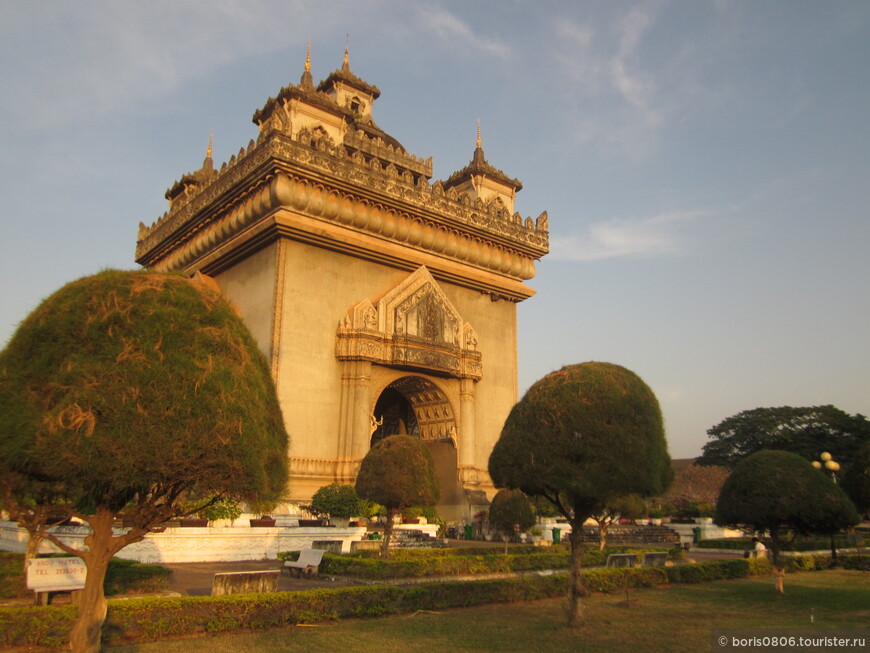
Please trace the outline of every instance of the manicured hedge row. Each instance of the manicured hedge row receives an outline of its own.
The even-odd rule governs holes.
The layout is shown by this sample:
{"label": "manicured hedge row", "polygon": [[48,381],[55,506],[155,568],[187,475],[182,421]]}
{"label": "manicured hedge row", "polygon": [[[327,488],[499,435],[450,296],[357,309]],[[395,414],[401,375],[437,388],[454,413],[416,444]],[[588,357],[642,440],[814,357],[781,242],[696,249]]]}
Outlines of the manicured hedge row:
{"label": "manicured hedge row", "polygon": [[[439,549],[413,550],[399,550],[392,552],[390,560],[384,561],[370,555],[355,554],[350,556],[325,553],[320,568],[322,574],[378,580],[405,578],[475,575],[559,569],[567,569],[570,565],[570,550],[559,548],[530,550],[531,546],[516,555],[512,549],[506,556],[499,549],[487,548],[475,548],[476,553],[470,553],[463,549],[452,549],[463,553],[451,554]],[[643,552],[636,549],[619,548],[613,549],[584,551],[582,563],[584,567],[603,566],[611,552]],[[297,559],[298,551],[278,554],[281,559]]]}
{"label": "manicured hedge row", "polygon": [[696,583],[715,580],[730,579],[746,577],[760,572],[763,567],[758,565],[758,562],[768,562],[764,560],[742,559],[734,560],[717,560],[699,564],[691,564],[677,565],[664,568],[667,574],[668,582],[673,583]]}
{"label": "manicured hedge row", "polygon": [[[560,573],[499,580],[425,583],[413,586],[374,586],[212,597],[145,598],[109,602],[109,610],[103,633],[104,644],[115,645],[128,642],[242,629],[259,629],[347,618],[376,617],[410,612],[472,606],[490,603],[523,601],[565,596],[568,586],[568,573]],[[740,559],[660,568],[616,569],[596,569],[583,572],[589,592],[613,592],[628,587],[652,587],[668,583],[692,583],[770,573],[770,562],[765,559]],[[61,646],[75,619],[75,606],[0,609],[0,646]],[[827,568],[831,560],[825,556],[800,556],[793,561],[796,569]],[[870,569],[869,557],[840,556],[839,564],[848,569]]]}
{"label": "manicured hedge row", "polygon": [[78,609],[74,606],[57,606],[10,608],[0,609],[0,648],[11,646],[33,646],[62,647],[68,640],[68,635],[76,620]]}
{"label": "manicured hedge row", "polygon": [[381,586],[371,586],[289,592],[200,597],[159,598],[111,602],[104,630],[104,644],[117,644],[127,641],[160,639],[166,637],[244,629],[259,629],[345,618],[377,617],[397,613],[402,593],[400,588]]}
{"label": "manicured hedge row", "polygon": [[378,580],[401,578],[414,578],[421,577],[474,575],[552,569],[567,569],[569,565],[569,556],[561,554],[549,554],[506,556],[500,555],[470,556],[440,556],[415,560],[381,560],[325,554],[320,567],[320,573]]}
{"label": "manicured hedge row", "polygon": [[[696,546],[700,548],[736,550],[750,550],[754,549],[754,543],[748,538],[726,538],[701,540]],[[826,550],[830,549],[830,537],[799,537],[793,542],[785,543],[782,550],[792,552]],[[860,534],[853,535],[840,533],[835,536],[835,543],[838,549],[853,549],[857,546],[863,546],[864,537]],[[768,538],[761,538],[768,548],[770,548],[770,542]]]}
{"label": "manicured hedge row", "polygon": [[403,612],[413,612],[419,610],[437,610],[456,607],[468,607],[492,603],[504,603],[526,601],[565,596],[568,588],[568,574],[553,574],[546,576],[534,576],[515,579],[499,579],[467,582],[453,581],[422,584],[403,588],[403,597],[400,604]]}

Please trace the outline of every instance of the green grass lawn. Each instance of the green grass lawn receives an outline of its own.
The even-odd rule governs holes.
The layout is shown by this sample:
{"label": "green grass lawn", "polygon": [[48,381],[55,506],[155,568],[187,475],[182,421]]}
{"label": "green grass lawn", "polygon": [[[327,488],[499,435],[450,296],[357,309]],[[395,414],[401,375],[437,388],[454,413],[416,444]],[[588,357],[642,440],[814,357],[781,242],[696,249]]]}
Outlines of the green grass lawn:
{"label": "green grass lawn", "polygon": [[715,628],[861,628],[870,623],[870,593],[865,572],[835,571],[793,573],[786,576],[786,595],[776,596],[770,576],[632,591],[626,606],[626,594],[596,595],[587,600],[587,626],[576,630],[566,629],[565,600],[546,600],[520,604],[496,605],[368,620],[355,620],[300,627],[106,648],[113,653],[197,653],[205,649],[212,653],[258,652],[347,651],[411,652],[420,651],[509,652],[550,651],[593,652],[650,651],[662,652],[711,651],[711,631]]}

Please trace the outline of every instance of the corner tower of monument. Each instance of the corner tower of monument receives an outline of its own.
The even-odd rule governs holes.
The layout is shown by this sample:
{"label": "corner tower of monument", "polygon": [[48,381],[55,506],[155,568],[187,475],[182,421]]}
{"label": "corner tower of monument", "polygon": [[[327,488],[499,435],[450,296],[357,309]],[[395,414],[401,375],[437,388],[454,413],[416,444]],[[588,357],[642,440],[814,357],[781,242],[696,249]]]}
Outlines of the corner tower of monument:
{"label": "corner tower of monument", "polygon": [[252,116],[260,134],[217,170],[209,150],[201,169],[183,176],[166,192],[170,210],[150,226],[140,224],[135,260],[147,268],[210,276],[238,308],[270,362],[291,440],[289,503],[306,502],[317,488],[332,482],[353,483],[359,461],[379,438],[403,432],[425,440],[437,461],[442,486],[441,512],[448,520],[467,515],[493,487],[486,471],[488,456],[517,397],[516,304],[534,293],[524,282],[535,275],[534,262],[548,252],[547,212],[533,220],[514,212],[514,198],[522,184],[486,162],[479,134],[471,162],[446,180],[432,182],[432,160],[413,155],[375,123],[372,108],[381,91],[352,73],[346,51],[343,65],[315,87],[308,55],[300,84],[285,87]]}

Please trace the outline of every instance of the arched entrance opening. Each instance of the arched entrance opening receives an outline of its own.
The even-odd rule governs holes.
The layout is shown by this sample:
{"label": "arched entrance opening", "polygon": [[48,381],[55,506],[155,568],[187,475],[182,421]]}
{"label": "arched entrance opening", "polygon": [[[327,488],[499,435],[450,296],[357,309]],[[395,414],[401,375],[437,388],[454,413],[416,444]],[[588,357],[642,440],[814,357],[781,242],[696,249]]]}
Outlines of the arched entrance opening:
{"label": "arched entrance opening", "polygon": [[444,519],[452,519],[457,511],[466,503],[464,489],[459,481],[457,449],[457,426],[454,410],[447,396],[435,383],[421,376],[409,375],[393,381],[380,394],[375,403],[373,414],[375,428],[371,437],[371,446],[381,439],[390,435],[403,434],[422,439],[432,453],[441,488],[441,497],[437,509]]}
{"label": "arched entrance opening", "polygon": [[387,387],[381,394],[377,401],[374,411],[375,421],[377,428],[372,435],[370,446],[374,446],[379,440],[389,435],[402,434],[420,437],[419,427],[413,407],[404,394],[392,387]]}

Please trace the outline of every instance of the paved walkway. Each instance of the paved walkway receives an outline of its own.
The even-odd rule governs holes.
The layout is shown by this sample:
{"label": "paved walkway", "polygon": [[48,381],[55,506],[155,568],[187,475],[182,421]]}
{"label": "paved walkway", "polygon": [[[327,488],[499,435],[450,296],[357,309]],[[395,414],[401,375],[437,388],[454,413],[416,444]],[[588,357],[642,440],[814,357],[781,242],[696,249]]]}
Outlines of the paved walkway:
{"label": "paved walkway", "polygon": [[[211,562],[162,564],[162,566],[172,571],[168,585],[168,591],[174,594],[185,596],[207,596],[211,594],[214,573],[273,570],[282,569],[283,562],[276,560],[263,560],[261,561],[224,562]],[[343,587],[353,584],[339,579],[333,580],[329,577],[309,578],[311,577],[297,578],[282,570],[278,584],[278,591],[293,591],[329,587]]]}
{"label": "paved walkway", "polygon": [[[227,562],[178,563],[161,565],[173,571],[169,581],[168,591],[174,594],[185,596],[210,596],[214,574],[224,572],[254,571],[282,569],[282,562],[274,560],[261,561]],[[295,578],[288,573],[281,573],[278,586],[278,591],[294,591],[327,587],[342,587],[354,585],[359,583],[350,580],[320,576],[316,577]],[[718,559],[733,559],[742,557],[742,551],[727,552],[695,550],[688,552],[686,561],[702,562]],[[455,540],[451,542],[451,546],[471,546],[503,548],[503,543]]]}

